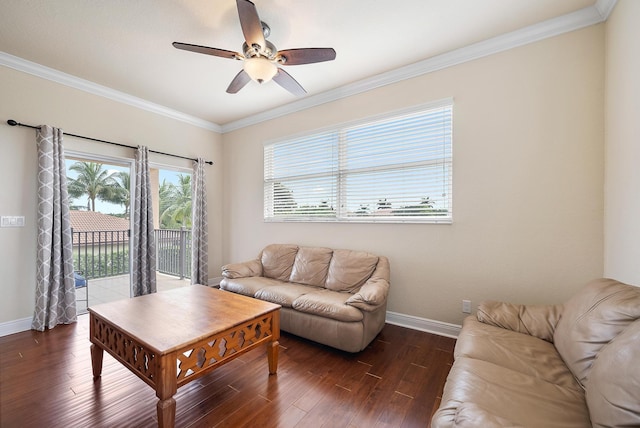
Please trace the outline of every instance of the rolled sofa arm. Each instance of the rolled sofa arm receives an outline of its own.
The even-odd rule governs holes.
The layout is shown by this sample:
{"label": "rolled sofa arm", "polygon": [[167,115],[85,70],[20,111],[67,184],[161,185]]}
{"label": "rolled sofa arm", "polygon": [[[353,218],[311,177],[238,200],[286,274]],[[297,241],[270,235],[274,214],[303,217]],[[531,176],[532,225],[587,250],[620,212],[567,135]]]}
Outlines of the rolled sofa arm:
{"label": "rolled sofa arm", "polygon": [[229,264],[222,267],[222,277],[231,279],[246,277],[257,277],[262,276],[262,263],[257,259],[249,261]]}
{"label": "rolled sofa arm", "polygon": [[363,284],[361,288],[350,297],[345,303],[366,311],[373,311],[382,305],[386,303],[390,286],[389,280],[390,278],[390,270],[388,258],[380,256],[376,268],[370,278]]}
{"label": "rolled sofa arm", "polygon": [[476,316],[478,320],[483,323],[526,334],[542,339],[549,342],[553,342],[554,331],[562,312],[563,305],[521,305],[504,302],[490,301],[485,301],[479,305]]}

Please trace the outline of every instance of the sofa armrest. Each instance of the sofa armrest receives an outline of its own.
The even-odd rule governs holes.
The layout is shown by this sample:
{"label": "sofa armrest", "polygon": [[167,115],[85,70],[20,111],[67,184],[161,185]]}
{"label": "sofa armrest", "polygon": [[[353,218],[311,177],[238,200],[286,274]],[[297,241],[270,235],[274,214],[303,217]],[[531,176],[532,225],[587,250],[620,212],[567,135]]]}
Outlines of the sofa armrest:
{"label": "sofa armrest", "polygon": [[562,312],[562,305],[521,305],[503,302],[491,301],[485,301],[479,305],[476,316],[480,322],[536,337],[552,343],[555,328]]}
{"label": "sofa armrest", "polygon": [[262,265],[260,260],[256,259],[250,261],[228,264],[222,267],[222,277],[231,279],[246,277],[257,277],[262,276]]}
{"label": "sofa armrest", "polygon": [[371,312],[380,307],[381,305],[386,304],[390,285],[389,281],[390,275],[389,263],[387,257],[380,257],[376,268],[370,278],[363,284],[361,288],[352,295],[345,303],[363,310]]}

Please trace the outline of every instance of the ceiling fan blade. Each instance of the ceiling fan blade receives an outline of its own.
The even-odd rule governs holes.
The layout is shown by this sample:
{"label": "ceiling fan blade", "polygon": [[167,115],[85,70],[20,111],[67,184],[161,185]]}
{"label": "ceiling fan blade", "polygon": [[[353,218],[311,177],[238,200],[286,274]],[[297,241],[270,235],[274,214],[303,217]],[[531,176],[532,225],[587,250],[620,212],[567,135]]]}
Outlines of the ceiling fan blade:
{"label": "ceiling fan blade", "polygon": [[236,52],[215,48],[203,46],[184,43],[178,42],[173,42],[172,44],[175,48],[193,52],[216,56],[225,58],[236,59],[242,59],[244,56]]}
{"label": "ceiling fan blade", "polygon": [[227,93],[234,94],[243,88],[251,79],[249,75],[243,69],[236,75],[229,85],[226,91]]}
{"label": "ceiling fan blade", "polygon": [[332,48],[303,48],[299,49],[291,49],[279,51],[277,55],[285,59],[284,65],[296,65],[314,63],[334,60],[336,57],[336,51]]}
{"label": "ceiling fan blade", "polygon": [[247,45],[251,47],[258,45],[262,48],[266,47],[265,39],[261,22],[254,3],[248,0],[236,0],[240,23]]}
{"label": "ceiling fan blade", "polygon": [[302,96],[307,93],[305,89],[290,75],[286,72],[280,68],[278,68],[277,72],[273,78],[274,81],[294,95],[297,96]]}

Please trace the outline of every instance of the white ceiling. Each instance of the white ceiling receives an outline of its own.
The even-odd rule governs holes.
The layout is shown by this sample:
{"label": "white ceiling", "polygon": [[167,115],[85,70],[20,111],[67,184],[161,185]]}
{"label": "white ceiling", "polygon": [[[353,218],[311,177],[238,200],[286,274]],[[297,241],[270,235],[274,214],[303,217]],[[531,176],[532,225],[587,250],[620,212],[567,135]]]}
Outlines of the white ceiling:
{"label": "white ceiling", "polygon": [[0,11],[0,53],[5,53],[1,66],[25,60],[24,68],[48,67],[47,74],[66,73],[65,80],[79,78],[191,117],[222,127],[291,106],[303,106],[343,92],[375,79],[435,58],[445,58],[448,53],[487,40],[500,40],[553,26],[557,21],[570,24],[587,16],[596,16],[593,23],[606,19],[601,9],[614,6],[615,0],[391,0],[254,0],[261,19],[271,26],[270,40],[279,49],[311,47],[333,47],[337,53],[336,61],[286,67],[287,71],[309,92],[302,100],[295,97],[273,82],[262,85],[251,82],[236,95],[226,94],[226,87],[242,66],[242,62],[178,50],[170,44],[177,41],[239,51],[244,40],[237,15],[235,0],[2,0]]}

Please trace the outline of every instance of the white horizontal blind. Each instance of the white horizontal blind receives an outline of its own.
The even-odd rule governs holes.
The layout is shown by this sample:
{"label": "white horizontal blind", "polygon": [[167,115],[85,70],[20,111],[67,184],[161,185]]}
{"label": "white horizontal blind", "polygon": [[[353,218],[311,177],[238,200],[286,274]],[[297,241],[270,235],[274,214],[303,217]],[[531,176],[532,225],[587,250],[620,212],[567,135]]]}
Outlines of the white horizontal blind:
{"label": "white horizontal blind", "polygon": [[264,146],[264,193],[265,197],[264,212],[265,219],[299,219],[336,218],[337,191],[338,133],[329,132]]}
{"label": "white horizontal blind", "polygon": [[452,217],[451,191],[452,163],[452,104],[445,105],[322,133],[265,145],[265,220],[325,220],[383,222],[450,222]]}

